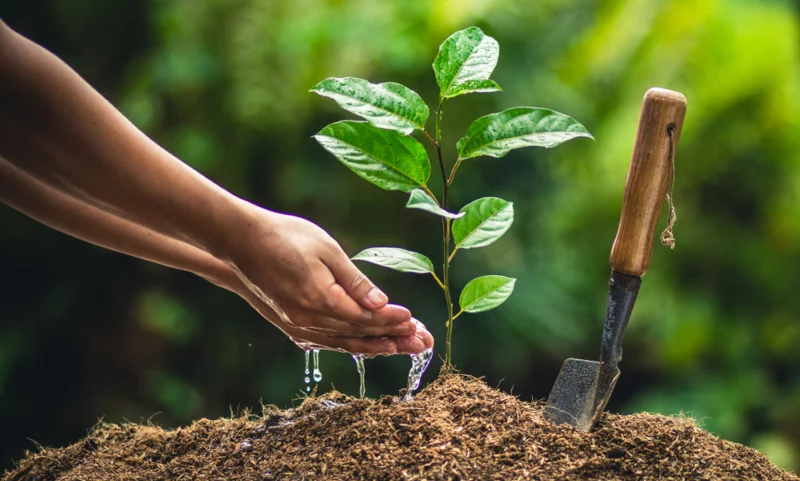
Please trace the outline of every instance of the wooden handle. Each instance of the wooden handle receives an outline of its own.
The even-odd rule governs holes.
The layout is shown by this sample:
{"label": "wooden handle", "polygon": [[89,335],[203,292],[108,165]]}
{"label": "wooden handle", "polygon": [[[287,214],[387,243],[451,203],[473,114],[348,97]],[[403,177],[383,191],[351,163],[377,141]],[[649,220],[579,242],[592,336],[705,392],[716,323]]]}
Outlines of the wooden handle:
{"label": "wooden handle", "polygon": [[610,262],[613,270],[624,274],[641,277],[646,273],[650,263],[655,229],[669,185],[672,179],[674,156],[677,148],[686,111],[686,99],[681,93],[653,87],[645,93],[624,194],[621,216],[617,234],[611,251]]}

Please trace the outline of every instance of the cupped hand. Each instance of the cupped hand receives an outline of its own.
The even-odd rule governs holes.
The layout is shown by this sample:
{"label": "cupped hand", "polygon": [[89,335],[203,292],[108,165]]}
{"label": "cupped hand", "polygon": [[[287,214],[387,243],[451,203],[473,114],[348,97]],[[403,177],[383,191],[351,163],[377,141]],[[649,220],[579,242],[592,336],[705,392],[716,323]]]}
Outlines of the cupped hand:
{"label": "cupped hand", "polygon": [[411,322],[415,325],[415,331],[413,335],[386,337],[355,337],[326,335],[297,328],[287,324],[268,306],[250,291],[244,288],[240,294],[250,305],[282,331],[296,344],[303,349],[322,349],[364,355],[370,357],[391,354],[416,354],[433,347],[434,341],[432,336],[422,323],[412,318]]}
{"label": "cupped hand", "polygon": [[237,241],[230,248],[228,261],[247,291],[239,294],[302,347],[330,349],[370,355],[420,352],[433,346],[433,339],[421,324],[411,318],[411,314],[406,308],[388,303],[388,298],[354,265],[335,240],[313,223],[297,217],[274,213],[252,206]]}

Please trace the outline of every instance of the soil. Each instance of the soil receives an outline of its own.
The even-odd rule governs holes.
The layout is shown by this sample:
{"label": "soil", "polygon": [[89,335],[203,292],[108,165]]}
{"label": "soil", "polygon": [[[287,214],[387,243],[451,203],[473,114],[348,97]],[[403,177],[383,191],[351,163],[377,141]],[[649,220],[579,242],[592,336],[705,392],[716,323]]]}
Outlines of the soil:
{"label": "soil", "polygon": [[4,481],[34,480],[159,479],[314,480],[318,479],[412,480],[622,479],[650,480],[685,479],[800,480],[797,476],[777,469],[758,451],[718,438],[699,428],[691,418],[645,414],[622,416],[607,413],[591,434],[582,434],[567,426],[556,427],[542,418],[543,404],[525,402],[492,388],[477,379],[456,375],[440,377],[408,403],[393,397],[359,400],[336,392],[306,399],[298,408],[286,410],[266,408],[263,416],[245,415],[234,419],[200,420],[187,427],[169,431],[153,425],[97,425],[86,439],[64,448],[28,453],[15,471],[4,474]]}

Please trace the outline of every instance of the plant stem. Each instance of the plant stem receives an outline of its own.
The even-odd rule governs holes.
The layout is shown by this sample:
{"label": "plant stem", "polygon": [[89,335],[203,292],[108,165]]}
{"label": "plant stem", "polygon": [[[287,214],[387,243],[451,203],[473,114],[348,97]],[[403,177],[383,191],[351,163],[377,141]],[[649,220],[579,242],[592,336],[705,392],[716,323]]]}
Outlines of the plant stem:
{"label": "plant stem", "polygon": [[451,171],[450,177],[448,178],[447,182],[448,186],[450,183],[451,185],[454,180],[457,171],[463,159],[459,158],[458,158],[453,167]]}
{"label": "plant stem", "polygon": [[451,298],[449,278],[450,256],[450,219],[443,219],[444,237],[444,255],[443,278],[444,289],[447,311],[447,334],[446,345],[445,372],[450,371],[452,367],[451,358],[451,346],[453,329],[454,325],[453,320],[453,306]]}
{"label": "plant stem", "polygon": [[433,146],[436,147],[438,146],[438,142],[432,138],[428,132],[424,130],[422,130],[422,131],[424,135]]}
{"label": "plant stem", "polygon": [[[443,278],[442,282],[444,291],[447,310],[447,331],[445,365],[444,368],[446,373],[452,369],[451,356],[452,351],[451,346],[453,327],[453,307],[451,298],[449,278],[450,256],[450,219],[442,218],[443,232]],[[443,190],[442,197],[442,208],[447,209],[449,192],[449,180],[447,176],[442,154],[441,145],[441,123],[443,99],[440,99],[436,113],[435,129],[436,139],[435,143],[441,172]]]}
{"label": "plant stem", "polygon": [[453,259],[455,255],[458,250],[458,245],[456,245],[456,246],[452,251],[448,259],[448,262],[452,262]]}

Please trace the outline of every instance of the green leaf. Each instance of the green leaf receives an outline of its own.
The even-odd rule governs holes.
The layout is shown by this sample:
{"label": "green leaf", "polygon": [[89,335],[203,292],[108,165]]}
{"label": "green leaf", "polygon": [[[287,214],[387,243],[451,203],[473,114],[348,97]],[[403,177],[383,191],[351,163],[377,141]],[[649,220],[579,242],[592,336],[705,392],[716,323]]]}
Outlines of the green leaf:
{"label": "green leaf", "polygon": [[507,300],[513,291],[516,279],[494,275],[490,275],[474,279],[465,286],[460,295],[459,303],[463,311],[471,313],[483,312],[497,307]]}
{"label": "green leaf", "polygon": [[512,225],[514,217],[513,203],[494,197],[486,197],[474,201],[462,208],[460,213],[465,214],[463,218],[455,220],[452,226],[453,237],[457,247],[465,249],[487,246],[500,238]]}
{"label": "green leaf", "polygon": [[495,82],[487,79],[488,80],[469,80],[460,85],[449,94],[447,98],[451,98],[459,95],[471,93],[483,93],[500,92],[504,90]]}
{"label": "green leaf", "polygon": [[363,178],[384,189],[409,192],[426,184],[430,174],[430,162],[424,147],[415,139],[391,130],[380,129],[366,122],[352,121],[340,121],[323,128],[314,138],[327,150],[350,169]]}
{"label": "green leaf", "polygon": [[367,248],[354,256],[351,260],[359,260],[368,262],[402,272],[413,273],[433,273],[434,269],[433,265],[429,258],[421,254],[403,249],[390,247]]}
{"label": "green leaf", "polygon": [[541,147],[550,148],[575,138],[582,137],[593,139],[585,127],[567,115],[547,109],[531,107],[516,107],[497,113],[488,115],[475,120],[468,129],[467,136],[459,140],[457,144],[459,158],[464,159],[484,155],[499,158],[505,156],[510,150],[525,147]]}
{"label": "green leaf", "polygon": [[335,100],[340,107],[365,119],[375,126],[386,129],[399,131],[404,134],[409,134],[416,129],[423,130],[430,110],[417,93],[400,84],[391,82],[374,84],[362,79],[347,77],[349,78],[329,78],[312,87],[310,91]]}
{"label": "green leaf", "polygon": [[440,207],[438,203],[426,192],[422,189],[415,189],[410,194],[406,207],[427,211],[446,218],[453,219],[457,219],[464,216],[464,213],[453,214]]}
{"label": "green leaf", "polygon": [[499,46],[495,39],[487,36],[477,27],[471,27],[455,33],[446,39],[441,45],[433,65],[435,76],[440,89],[440,100],[471,92],[488,92],[501,90],[497,84],[488,80],[497,64],[499,55]]}

